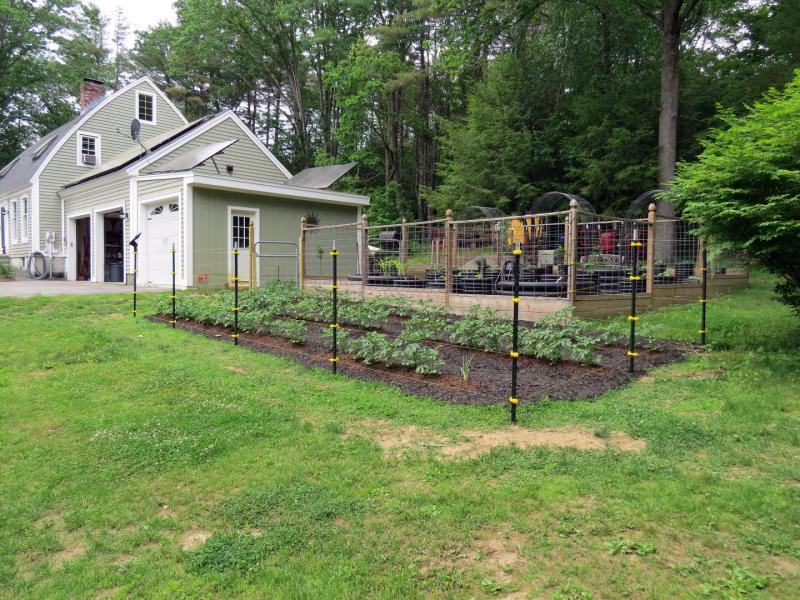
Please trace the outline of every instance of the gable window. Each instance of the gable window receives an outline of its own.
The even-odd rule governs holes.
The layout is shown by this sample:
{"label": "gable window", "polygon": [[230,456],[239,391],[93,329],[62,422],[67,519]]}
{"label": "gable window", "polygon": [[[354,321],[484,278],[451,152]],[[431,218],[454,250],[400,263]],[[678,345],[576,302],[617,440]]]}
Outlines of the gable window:
{"label": "gable window", "polygon": [[78,166],[95,166],[101,164],[101,140],[99,135],[86,132],[78,132],[77,137],[77,162]]}
{"label": "gable window", "polygon": [[28,239],[29,225],[29,218],[28,197],[24,197],[21,199],[22,207],[22,230],[21,237],[23,242],[26,242]]}
{"label": "gable window", "polygon": [[156,108],[155,95],[145,92],[137,91],[136,96],[136,114],[139,121],[146,123],[156,123]]}
{"label": "gable window", "polygon": [[18,208],[18,204],[16,200],[11,202],[11,238],[13,244],[18,242],[19,223]]}

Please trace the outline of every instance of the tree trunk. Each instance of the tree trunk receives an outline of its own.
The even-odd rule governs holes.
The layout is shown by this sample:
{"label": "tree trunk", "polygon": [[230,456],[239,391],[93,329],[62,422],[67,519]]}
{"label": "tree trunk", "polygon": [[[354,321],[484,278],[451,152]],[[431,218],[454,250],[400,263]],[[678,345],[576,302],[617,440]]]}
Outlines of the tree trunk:
{"label": "tree trunk", "polygon": [[679,82],[679,66],[681,19],[680,12],[683,0],[663,0],[660,31],[661,35],[661,92],[660,101],[658,175],[660,185],[666,185],[674,178],[677,155],[677,141]]}

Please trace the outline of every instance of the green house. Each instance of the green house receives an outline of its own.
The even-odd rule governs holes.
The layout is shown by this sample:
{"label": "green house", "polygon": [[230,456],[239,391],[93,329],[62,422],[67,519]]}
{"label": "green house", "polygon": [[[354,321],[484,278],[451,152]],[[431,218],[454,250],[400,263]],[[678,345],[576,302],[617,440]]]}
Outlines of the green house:
{"label": "green house", "polygon": [[[240,248],[240,280],[254,285],[272,278],[293,279],[297,261],[291,255],[296,252],[301,217],[314,212],[322,226],[356,222],[370,198],[329,189],[352,165],[308,169],[293,176],[232,111],[225,111],[188,123],[177,108],[147,76],[107,95],[101,83],[87,79],[81,89],[81,112],[77,118],[44,137],[0,170],[0,252],[22,269],[36,250],[53,256],[69,280],[125,281],[133,271],[133,247],[128,243],[138,235],[138,281],[143,284],[170,285],[174,247],[177,287],[226,285],[232,273],[233,247]],[[251,274],[247,253],[251,248],[260,255]]]}

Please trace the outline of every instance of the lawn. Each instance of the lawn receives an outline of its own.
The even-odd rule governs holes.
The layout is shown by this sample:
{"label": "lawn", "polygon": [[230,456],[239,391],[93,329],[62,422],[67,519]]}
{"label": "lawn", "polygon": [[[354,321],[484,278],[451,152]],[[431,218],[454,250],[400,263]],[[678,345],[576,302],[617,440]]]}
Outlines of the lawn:
{"label": "lawn", "polygon": [[[709,304],[712,350],[660,369],[593,402],[544,402],[520,405],[518,431],[539,430],[551,446],[498,446],[484,453],[469,441],[501,439],[509,431],[507,406],[461,406],[410,396],[378,384],[352,380],[129,316],[129,296],[0,299],[0,593],[1,597],[67,598],[121,597],[364,598],[433,597],[559,598],[796,597],[800,582],[800,348],[800,321],[772,299],[770,280],[757,277],[750,288]],[[643,315],[640,325],[650,335],[693,340],[697,327],[697,305]],[[558,446],[571,436],[591,450]],[[142,294],[144,313],[155,298]]]}

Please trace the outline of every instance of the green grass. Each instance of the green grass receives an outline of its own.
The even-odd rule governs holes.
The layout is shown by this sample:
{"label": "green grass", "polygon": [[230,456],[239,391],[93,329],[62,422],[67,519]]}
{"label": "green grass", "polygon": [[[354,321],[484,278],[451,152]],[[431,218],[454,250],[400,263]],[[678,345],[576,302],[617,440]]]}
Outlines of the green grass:
{"label": "green grass", "polygon": [[[800,585],[800,397],[798,321],[771,298],[771,281],[757,278],[751,288],[709,304],[712,349],[590,402],[548,402],[520,406],[522,428],[585,427],[603,440],[620,431],[648,442],[644,452],[505,447],[465,460],[438,460],[435,443],[403,454],[385,453],[369,436],[352,433],[366,421],[380,420],[387,430],[414,425],[452,438],[464,430],[507,428],[507,406],[465,407],[406,395],[387,387],[352,380],[132,318],[126,296],[0,299],[0,596],[10,598],[176,597],[311,598],[483,597],[550,598],[795,597]],[[697,326],[697,305],[644,314],[639,326],[653,335],[693,340]],[[187,539],[206,539],[191,550],[181,549]],[[511,554],[498,562],[498,545]],[[144,295],[145,311],[154,298]]]}

